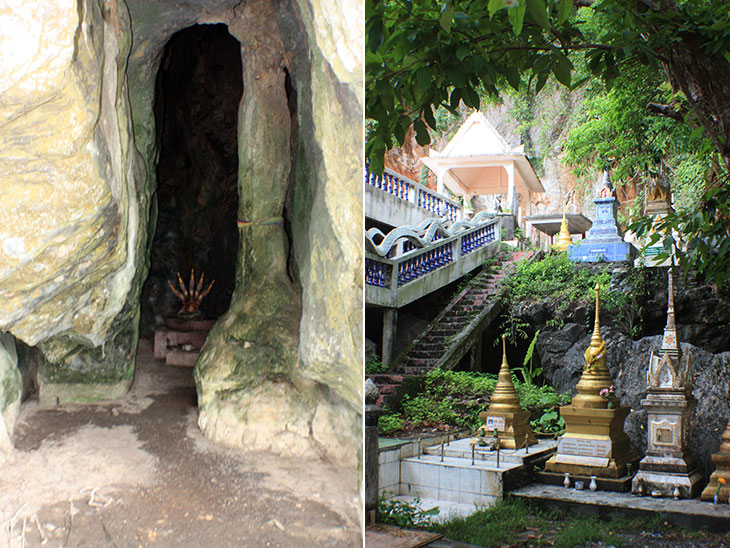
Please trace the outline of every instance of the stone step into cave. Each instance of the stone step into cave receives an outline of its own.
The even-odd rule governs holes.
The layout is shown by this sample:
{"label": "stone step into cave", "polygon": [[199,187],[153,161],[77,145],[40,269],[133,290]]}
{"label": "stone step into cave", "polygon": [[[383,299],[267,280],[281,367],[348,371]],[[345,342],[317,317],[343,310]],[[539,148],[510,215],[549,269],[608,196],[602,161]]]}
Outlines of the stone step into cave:
{"label": "stone step into cave", "polygon": [[183,331],[168,329],[160,329],[155,331],[154,340],[154,357],[157,359],[165,359],[170,349],[177,347],[185,347],[188,345],[195,349],[200,349],[208,336],[208,331],[190,330],[192,331]]}
{"label": "stone step into cave", "polygon": [[193,367],[195,364],[199,356],[200,352],[195,350],[188,351],[178,348],[168,348],[165,360],[166,365],[170,366],[185,367]]}
{"label": "stone step into cave", "polygon": [[413,375],[418,376],[422,375],[430,368],[425,366],[404,366],[403,370],[405,374]]}
{"label": "stone step into cave", "polygon": [[384,400],[391,396],[395,395],[398,391],[401,385],[377,385],[379,392],[379,397],[382,397]]}

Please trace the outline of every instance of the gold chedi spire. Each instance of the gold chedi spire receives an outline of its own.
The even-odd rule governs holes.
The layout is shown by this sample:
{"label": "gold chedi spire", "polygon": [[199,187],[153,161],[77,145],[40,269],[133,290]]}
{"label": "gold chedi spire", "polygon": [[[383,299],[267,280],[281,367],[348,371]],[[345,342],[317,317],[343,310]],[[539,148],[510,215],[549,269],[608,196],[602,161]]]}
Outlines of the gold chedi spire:
{"label": "gold chedi spire", "polygon": [[567,219],[564,211],[558,241],[554,246],[555,249],[559,251],[567,251],[568,247],[572,244],[572,239],[568,227]]}
{"label": "gold chedi spire", "polygon": [[485,422],[482,428],[489,432],[497,430],[500,444],[502,448],[511,449],[517,449],[538,443],[529,425],[530,412],[522,410],[520,403],[520,399],[513,382],[506,355],[506,343],[505,336],[502,336],[503,350],[503,358],[498,376],[498,380],[492,395],[490,405],[486,412],[480,413],[480,417]]}
{"label": "gold chedi spire", "polygon": [[517,413],[522,411],[520,404],[520,398],[514,386],[506,355],[506,342],[504,334],[502,337],[503,349],[503,359],[498,376],[498,380],[492,395],[488,413]]}
{"label": "gold chedi spire", "polygon": [[595,408],[606,408],[609,401],[600,395],[600,391],[614,384],[606,365],[606,346],[600,332],[599,309],[599,293],[600,287],[597,283],[595,290],[596,294],[596,306],[594,326],[590,345],[584,354],[585,361],[581,378],[576,388],[579,393],[572,399],[572,405],[576,407]]}

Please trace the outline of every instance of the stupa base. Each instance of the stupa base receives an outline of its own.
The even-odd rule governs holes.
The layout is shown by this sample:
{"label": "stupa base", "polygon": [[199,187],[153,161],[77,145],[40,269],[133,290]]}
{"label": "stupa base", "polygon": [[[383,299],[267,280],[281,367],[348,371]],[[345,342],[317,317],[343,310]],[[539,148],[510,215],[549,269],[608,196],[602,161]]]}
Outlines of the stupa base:
{"label": "stupa base", "polygon": [[514,450],[537,444],[537,440],[528,423],[530,413],[528,410],[516,413],[500,412],[483,412],[479,414],[488,432],[496,428],[501,448]]}
{"label": "stupa base", "polygon": [[699,493],[701,488],[703,476],[697,469],[689,474],[680,474],[665,472],[640,470],[634,477],[632,484],[632,493],[638,495],[660,497],[669,497],[687,499],[695,498]]}
{"label": "stupa base", "polygon": [[[712,455],[712,459],[716,466],[716,470],[712,473],[708,484],[702,492],[701,497],[702,501],[713,501],[716,493],[718,496],[718,502],[728,503],[728,499],[730,495],[730,454],[721,452]],[[722,478],[725,481],[724,485],[718,481]],[[718,493],[718,484],[720,484],[720,488]],[[725,434],[723,434],[723,439],[725,438]]]}
{"label": "stupa base", "polygon": [[[608,478],[596,477],[597,490],[604,491],[623,493],[630,491],[632,484],[633,475],[626,475],[618,478]],[[553,485],[565,486],[565,473],[548,472],[543,470],[536,473],[537,480],[541,483]],[[576,488],[576,481],[582,482],[584,490],[588,490],[591,479],[590,475],[577,474],[569,475],[568,488]]]}
{"label": "stupa base", "polygon": [[629,439],[623,430],[624,421],[630,410],[628,407],[609,409],[578,407],[570,405],[561,407],[561,414],[566,424],[566,433],[560,438],[556,454],[547,461],[545,471],[562,474],[592,476],[617,479],[632,474],[637,468],[639,458],[631,448]]}

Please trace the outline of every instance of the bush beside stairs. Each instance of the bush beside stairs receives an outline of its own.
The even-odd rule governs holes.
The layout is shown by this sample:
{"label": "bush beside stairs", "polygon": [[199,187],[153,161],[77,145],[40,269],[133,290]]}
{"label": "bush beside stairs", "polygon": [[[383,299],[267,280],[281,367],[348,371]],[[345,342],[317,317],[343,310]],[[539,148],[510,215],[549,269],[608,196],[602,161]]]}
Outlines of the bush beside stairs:
{"label": "bush beside stairs", "polygon": [[485,269],[468,282],[467,286],[457,294],[429,325],[393,363],[393,372],[367,375],[377,386],[380,393],[378,404],[393,408],[402,396],[404,383],[423,376],[437,367],[445,370],[454,368],[466,353],[477,343],[483,332],[499,314],[504,306],[504,296],[507,290],[500,282],[514,271],[516,263],[524,259],[531,259],[536,252],[522,251],[502,254],[497,257],[497,263]]}

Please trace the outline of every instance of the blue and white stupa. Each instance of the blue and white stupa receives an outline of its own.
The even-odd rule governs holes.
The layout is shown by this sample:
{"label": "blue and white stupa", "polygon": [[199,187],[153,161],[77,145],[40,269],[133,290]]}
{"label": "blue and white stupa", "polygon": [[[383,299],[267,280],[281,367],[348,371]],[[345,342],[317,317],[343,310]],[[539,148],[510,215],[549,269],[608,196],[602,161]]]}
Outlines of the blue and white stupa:
{"label": "blue and white stupa", "polygon": [[596,217],[591,228],[588,232],[585,240],[568,247],[568,258],[575,262],[599,262],[632,261],[637,254],[637,249],[630,243],[624,241],[622,232],[617,223],[617,216],[618,202],[614,195],[614,189],[605,170],[602,176],[602,184],[598,196],[593,201],[596,206]]}

